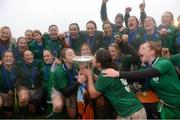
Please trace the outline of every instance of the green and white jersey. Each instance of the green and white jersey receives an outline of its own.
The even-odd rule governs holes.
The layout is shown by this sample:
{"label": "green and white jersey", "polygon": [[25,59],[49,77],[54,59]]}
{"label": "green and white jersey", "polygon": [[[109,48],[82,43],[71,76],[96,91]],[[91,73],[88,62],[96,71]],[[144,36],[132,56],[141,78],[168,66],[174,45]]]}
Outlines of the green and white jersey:
{"label": "green and white jersey", "polygon": [[113,78],[107,77],[103,77],[102,74],[100,74],[97,81],[96,80],[95,86],[96,90],[102,93],[110,102],[113,106],[115,110],[118,114],[119,116],[123,117],[127,117],[131,115],[139,110],[143,107],[139,100],[137,99],[133,93],[131,93],[129,88],[125,79]]}
{"label": "green and white jersey", "polygon": [[180,53],[173,55],[171,55],[169,59],[173,64],[175,66],[179,68],[180,70]]}
{"label": "green and white jersey", "polygon": [[172,63],[167,59],[159,57],[158,57],[152,65],[153,68],[157,69],[160,73],[161,75],[157,77],[155,77],[150,80],[150,84],[151,86],[156,92],[160,99],[169,104],[175,107],[180,108],[180,80],[179,80],[174,67]]}

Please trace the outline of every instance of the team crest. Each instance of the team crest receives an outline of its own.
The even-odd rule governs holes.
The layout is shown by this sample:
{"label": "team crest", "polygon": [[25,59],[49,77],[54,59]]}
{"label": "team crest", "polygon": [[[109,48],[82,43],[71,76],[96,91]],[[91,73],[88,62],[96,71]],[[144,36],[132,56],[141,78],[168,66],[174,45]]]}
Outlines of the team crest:
{"label": "team crest", "polygon": [[151,79],[156,83],[159,83],[159,77],[155,77]]}

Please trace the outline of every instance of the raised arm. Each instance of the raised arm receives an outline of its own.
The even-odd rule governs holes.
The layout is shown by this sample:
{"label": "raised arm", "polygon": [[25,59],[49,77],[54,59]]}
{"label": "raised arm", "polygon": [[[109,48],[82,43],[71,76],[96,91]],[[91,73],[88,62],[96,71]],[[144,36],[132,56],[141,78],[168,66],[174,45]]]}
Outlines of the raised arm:
{"label": "raised arm", "polygon": [[100,13],[102,22],[108,21],[107,11],[106,4],[108,1],[109,0],[102,0],[102,3]]}
{"label": "raised arm", "polygon": [[144,2],[139,5],[140,11],[140,19],[143,26],[144,20],[147,16],[145,12],[145,3]]}
{"label": "raised arm", "polygon": [[132,9],[131,7],[126,7],[125,10],[125,18],[124,16],[125,20],[125,24],[127,28],[128,26],[128,20],[130,16],[130,13]]}
{"label": "raised arm", "polygon": [[146,70],[137,71],[133,71],[127,72],[117,71],[113,69],[107,69],[104,71],[103,72],[104,75],[102,76],[107,77],[117,77],[124,78],[128,80],[128,82],[137,82],[141,80],[147,79],[155,77],[160,76],[161,73],[156,69],[152,67],[153,68],[144,69]]}

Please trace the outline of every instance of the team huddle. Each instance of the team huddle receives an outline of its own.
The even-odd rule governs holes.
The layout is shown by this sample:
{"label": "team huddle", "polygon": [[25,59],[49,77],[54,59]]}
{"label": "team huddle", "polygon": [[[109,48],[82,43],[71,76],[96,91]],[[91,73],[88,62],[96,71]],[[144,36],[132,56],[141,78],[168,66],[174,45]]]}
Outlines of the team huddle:
{"label": "team huddle", "polygon": [[[135,16],[130,16],[131,7],[125,8],[125,15],[119,13],[115,16],[114,23],[109,21],[106,8],[107,0],[103,0],[100,11],[103,31],[98,30],[95,20],[89,20],[86,24],[86,30],[80,30],[78,23],[70,23],[68,32],[60,32],[57,26],[53,24],[49,26],[47,33],[42,34],[40,30],[33,30],[27,29],[24,36],[21,36],[16,39],[12,37],[10,27],[6,26],[0,26],[0,118],[22,118],[71,119],[180,119],[180,16],[177,18],[178,26],[174,26],[174,18],[172,13],[168,11],[163,13],[161,17],[161,24],[156,27],[156,22],[153,17],[146,15],[144,2],[139,5],[140,11],[140,20]],[[75,64],[73,60],[74,56],[93,56],[91,63],[87,65],[81,64]]]}

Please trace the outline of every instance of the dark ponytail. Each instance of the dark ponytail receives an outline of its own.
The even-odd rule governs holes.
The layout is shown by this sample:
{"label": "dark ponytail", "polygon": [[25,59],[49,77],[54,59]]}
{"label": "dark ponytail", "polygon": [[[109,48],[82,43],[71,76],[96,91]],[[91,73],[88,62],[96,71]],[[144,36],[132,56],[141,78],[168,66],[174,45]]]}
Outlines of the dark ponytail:
{"label": "dark ponytail", "polygon": [[95,59],[96,57],[96,62],[101,64],[101,67],[104,69],[108,68],[112,68],[118,70],[118,68],[114,61],[113,61],[112,57],[108,51],[104,49],[100,49],[96,52]]}

